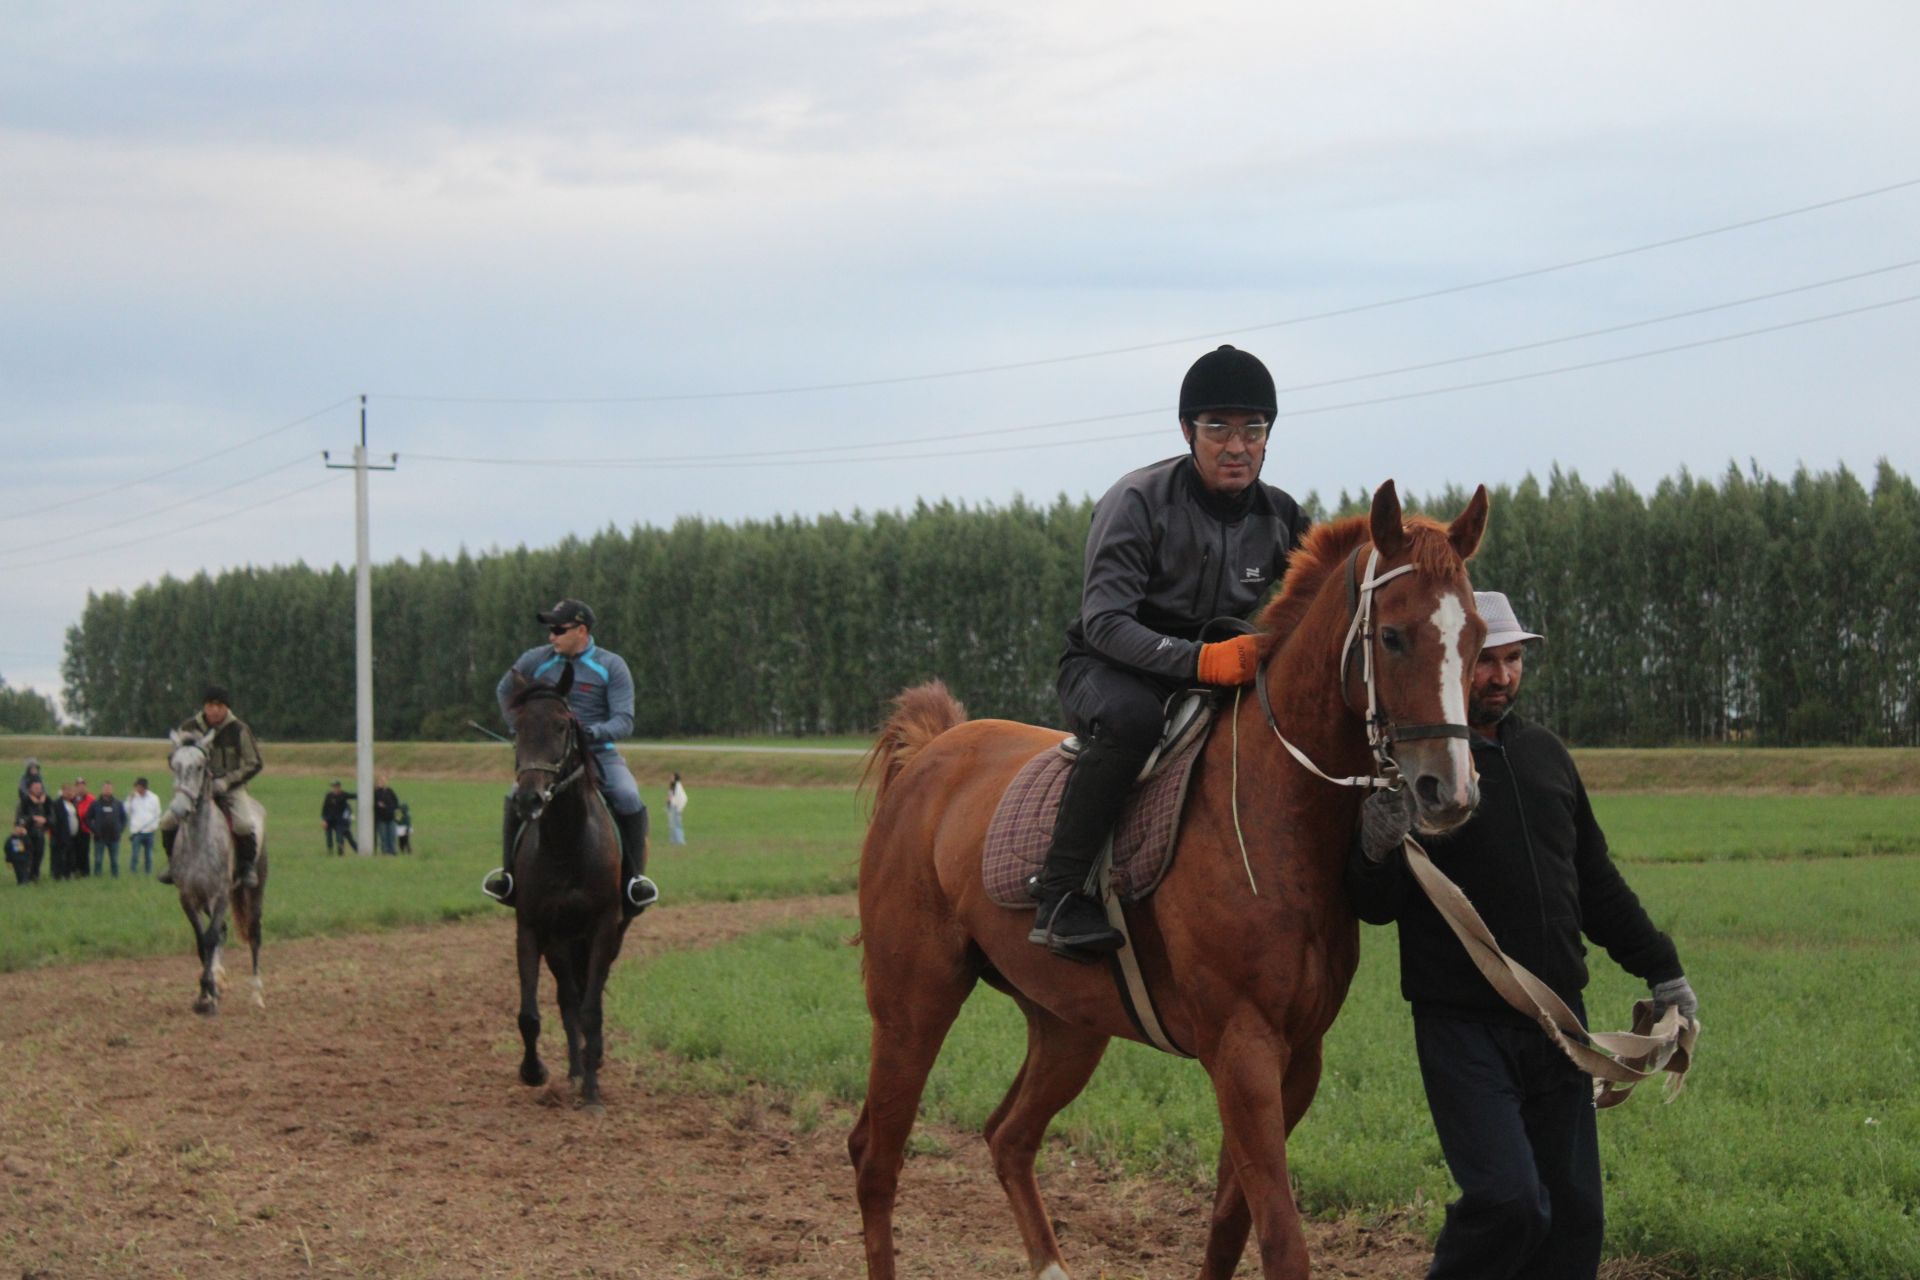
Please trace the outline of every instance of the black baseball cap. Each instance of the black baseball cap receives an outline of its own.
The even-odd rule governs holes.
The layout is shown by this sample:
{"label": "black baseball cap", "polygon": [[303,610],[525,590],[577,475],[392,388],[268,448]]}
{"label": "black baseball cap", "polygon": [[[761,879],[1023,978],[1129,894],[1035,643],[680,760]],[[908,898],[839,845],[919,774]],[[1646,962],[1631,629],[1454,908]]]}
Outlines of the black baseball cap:
{"label": "black baseball cap", "polygon": [[224,686],[216,683],[210,683],[204,688],[201,700],[203,704],[208,703],[218,703],[224,705],[230,705],[231,701],[230,691]]}
{"label": "black baseball cap", "polygon": [[595,616],[591,608],[581,601],[563,598],[550,609],[536,614],[537,621],[548,626],[555,626],[583,623],[590,632],[595,627]]}

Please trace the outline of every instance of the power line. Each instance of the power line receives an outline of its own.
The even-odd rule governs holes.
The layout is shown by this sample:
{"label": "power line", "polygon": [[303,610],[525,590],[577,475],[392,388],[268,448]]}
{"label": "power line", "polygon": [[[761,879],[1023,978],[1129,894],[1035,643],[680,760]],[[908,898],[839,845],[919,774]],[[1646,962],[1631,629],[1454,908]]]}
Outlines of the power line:
{"label": "power line", "polygon": [[[567,460],[563,459],[490,457],[413,453],[406,456],[418,461],[572,469],[648,469],[673,470],[730,469],[746,466],[836,465],[849,462],[921,461],[1072,446],[1159,435],[1160,429],[1150,431],[963,450],[901,454],[881,454],[829,459],[771,458],[763,454],[737,454],[723,460],[673,461],[638,459]],[[1920,293],[1736,332],[1569,365],[1370,398],[1278,412],[1277,420],[1376,406],[1520,382],[1608,366],[1760,336],[1920,301]],[[1174,412],[1171,407],[1108,415],[1087,421],[1113,420]],[[1001,429],[997,431],[1035,429],[1029,427]]]}
{"label": "power line", "polygon": [[6,548],[9,554],[34,550],[87,537],[199,503],[208,497],[231,490],[308,462],[313,454],[309,452],[287,462],[220,487],[198,491],[192,497],[170,505],[143,511],[110,523],[34,543]]}
{"label": "power line", "polygon": [[[1277,394],[1284,395],[1460,364],[1602,336],[1744,306],[1920,266],[1919,258],[1737,299],[1590,330],[1448,358],[1276,388]],[[913,444],[936,443],[1035,432],[1175,412],[1172,406],[1158,408],[1054,420],[1034,424],[929,435],[887,441],[817,446],[758,452],[746,456],[754,458],[799,458]],[[676,454],[627,459],[632,464],[660,465],[683,462],[709,462],[710,454]]]}
{"label": "power line", "polygon": [[275,504],[308,492],[335,481],[337,477],[330,475],[319,481],[284,492],[255,503],[225,511],[208,518],[157,533],[116,543],[57,556],[0,564],[0,569],[43,566],[117,550],[194,530]]}
{"label": "power line", "polygon": [[1608,252],[1420,292],[1232,328],[1123,346],[1028,360],[887,377],[742,390],[623,396],[571,396],[529,397],[376,393],[379,398],[403,402],[518,405],[579,405],[661,403],[777,396],[906,384],[1034,368],[1178,346],[1358,314],[1430,300],[1588,266],[1750,228],[1920,186],[1919,177],[1760,216]]}
{"label": "power line", "polygon": [[0,522],[26,518],[80,503],[90,502],[107,495],[173,475],[269,438],[311,421],[352,402],[353,397],[347,397],[295,420],[167,469],[143,475],[122,483],[78,497],[63,500],[25,511],[0,514]]}

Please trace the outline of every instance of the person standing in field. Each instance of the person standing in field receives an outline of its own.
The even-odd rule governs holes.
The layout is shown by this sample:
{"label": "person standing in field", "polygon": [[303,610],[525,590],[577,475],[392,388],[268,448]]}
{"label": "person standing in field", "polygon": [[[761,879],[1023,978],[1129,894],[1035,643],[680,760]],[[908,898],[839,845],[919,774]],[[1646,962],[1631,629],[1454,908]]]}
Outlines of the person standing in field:
{"label": "person standing in field", "polygon": [[376,788],[373,801],[377,843],[380,853],[393,856],[396,852],[396,815],[399,803],[397,795],[390,786],[388,777],[383,774],[376,778]]}
{"label": "person standing in field", "polygon": [[57,824],[61,816],[57,811],[58,801],[46,793],[43,782],[37,776],[32,781],[16,809],[15,822],[25,828],[30,856],[28,881],[37,881],[49,846],[56,837]]}
{"label": "person standing in field", "polygon": [[20,799],[24,800],[28,795],[31,785],[36,782],[41,782],[44,791],[44,780],[38,759],[29,757],[25,762],[23,773],[18,785],[18,794]]}
{"label": "person standing in field", "polygon": [[[535,682],[557,683],[570,666],[574,677],[566,699],[580,725],[599,775],[599,787],[618,828],[622,852],[622,909],[629,919],[658,900],[659,889],[645,873],[648,812],[632,774],[614,744],[632,732],[634,705],[633,679],[623,658],[597,644],[592,634],[596,619],[590,607],[578,600],[564,599],[534,616],[547,630],[551,641],[525,651],[500,678],[495,692],[504,718],[511,722],[507,709],[516,673]],[[510,794],[503,809],[503,865],[483,880],[483,892],[505,905],[513,901],[512,865],[518,826]]]}
{"label": "person standing in field", "polygon": [[1224,345],[1200,357],[1187,371],[1180,390],[1178,420],[1188,452],[1124,475],[1095,505],[1087,546],[1081,609],[1068,628],[1056,686],[1069,724],[1083,744],[1068,776],[1044,865],[1031,890],[1038,907],[1029,940],[1068,958],[1085,959],[1120,949],[1124,940],[1087,889],[1090,872],[1162,730],[1165,706],[1174,694],[1196,684],[1228,687],[1248,682],[1256,673],[1259,639],[1249,634],[1203,643],[1202,628],[1218,617],[1246,618],[1283,574],[1290,554],[1307,531],[1309,519],[1290,495],[1260,479],[1276,404],[1273,378],[1252,354]]}
{"label": "person standing in field", "polygon": [[[212,796],[228,818],[234,841],[234,880],[247,888],[258,887],[256,865],[261,814],[259,805],[246,790],[247,784],[263,769],[263,762],[251,728],[231,712],[229,691],[215,683],[204,690],[201,710],[178,726],[178,733],[195,736],[204,752]],[[168,865],[157,878],[160,883],[172,884],[171,856],[182,815],[179,807],[170,807],[157,824]],[[185,797],[174,797],[175,806],[183,804]]]}
{"label": "person standing in field", "polygon": [[151,853],[161,811],[158,796],[149,789],[147,777],[136,777],[133,788],[126,801],[129,859],[129,874],[151,874]]}
{"label": "person standing in field", "polygon": [[23,821],[16,819],[11,832],[5,842],[5,859],[15,875],[17,884],[28,883],[32,853],[26,825]]}
{"label": "person standing in field", "polygon": [[357,798],[357,794],[345,791],[341,782],[335,779],[323,799],[321,813],[328,851],[342,857],[350,846],[358,853],[357,842],[352,831],[352,815],[351,802]]}
{"label": "person standing in field", "polygon": [[103,782],[101,794],[93,801],[88,811],[88,821],[92,829],[93,859],[92,873],[99,876],[104,860],[114,878],[118,876],[118,851],[120,838],[126,827],[128,818],[126,807],[115,795],[112,782]]}
{"label": "person standing in field", "polygon": [[55,802],[54,819],[50,834],[49,849],[49,872],[51,880],[62,881],[71,877],[76,844],[81,840],[78,815],[73,797],[74,788],[72,782],[62,783]]}
{"label": "person standing in field", "polygon": [[[1371,924],[1398,922],[1402,994],[1412,1005],[1417,1056],[1437,1137],[1461,1195],[1448,1208],[1428,1280],[1593,1279],[1599,1266],[1605,1217],[1592,1082],[1545,1034],[1498,995],[1412,877],[1403,849],[1413,816],[1404,791],[1376,793],[1363,803],[1362,830],[1346,870],[1355,913]],[[1476,592],[1476,608],[1489,629],[1472,676],[1467,718],[1482,797],[1471,819],[1452,834],[1424,838],[1432,861],[1466,893],[1504,951],[1544,981],[1584,1023],[1583,990],[1588,980],[1583,934],[1650,987],[1658,1013],[1671,1006],[1691,1021],[1699,1008],[1672,941],[1657,929],[1611,859],[1573,759],[1556,735],[1513,714],[1529,645],[1542,637],[1523,628],[1504,594]]]}
{"label": "person standing in field", "polygon": [[93,838],[90,818],[94,797],[88,789],[85,777],[78,777],[73,784],[71,799],[76,818],[76,831],[73,843],[69,850],[68,869],[71,876],[86,878],[92,874],[91,853]]}
{"label": "person standing in field", "polygon": [[670,843],[676,845],[686,845],[683,817],[687,802],[687,794],[680,771],[674,771],[668,790],[667,801]]}
{"label": "person standing in field", "polygon": [[395,831],[398,852],[402,854],[413,854],[412,839],[412,824],[409,803],[402,801],[397,805],[395,815]]}

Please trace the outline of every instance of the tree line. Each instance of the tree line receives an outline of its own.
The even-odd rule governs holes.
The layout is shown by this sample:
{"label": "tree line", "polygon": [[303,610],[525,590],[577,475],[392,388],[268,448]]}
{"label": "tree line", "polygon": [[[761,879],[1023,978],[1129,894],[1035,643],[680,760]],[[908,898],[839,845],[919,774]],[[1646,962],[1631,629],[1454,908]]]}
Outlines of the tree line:
{"label": "tree line", "polygon": [[[1091,501],[1062,497],[1049,506],[919,503],[910,511],[606,530],[555,546],[378,565],[373,574],[376,735],[388,739],[465,738],[469,719],[495,725],[494,684],[511,660],[542,637],[531,614],[565,595],[587,600],[600,616],[596,636],[627,659],[635,681],[638,736],[857,733],[868,731],[898,689],[938,675],[978,714],[1057,724],[1053,677],[1066,623],[1076,608]],[[1869,489],[1847,469],[1781,478],[1733,467],[1715,482],[1682,473],[1643,495],[1621,476],[1597,488],[1562,470],[1495,490],[1492,525],[1472,571],[1478,587],[1507,591],[1526,623],[1549,638],[1531,659],[1525,709],[1583,746],[1742,741],[1763,744],[1920,744],[1920,499],[1911,480],[1882,462]],[[93,594],[65,642],[65,704],[90,733],[154,735],[192,710],[207,679],[230,685],[239,711],[268,739],[346,740],[354,734],[353,583],[350,571],[293,565],[162,580],[130,593]],[[1452,489],[1407,505],[1450,518],[1467,496]],[[1340,495],[1334,514],[1364,509],[1368,495]]]}

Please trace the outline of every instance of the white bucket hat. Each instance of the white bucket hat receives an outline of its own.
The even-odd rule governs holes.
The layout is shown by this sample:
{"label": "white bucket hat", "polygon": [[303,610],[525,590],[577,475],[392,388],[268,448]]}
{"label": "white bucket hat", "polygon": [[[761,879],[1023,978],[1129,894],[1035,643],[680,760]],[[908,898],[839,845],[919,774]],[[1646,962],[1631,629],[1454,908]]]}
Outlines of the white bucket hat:
{"label": "white bucket hat", "polygon": [[1475,606],[1488,628],[1482,647],[1489,649],[1523,641],[1543,641],[1544,637],[1526,630],[1522,627],[1512,606],[1505,594],[1497,592],[1474,592]]}

